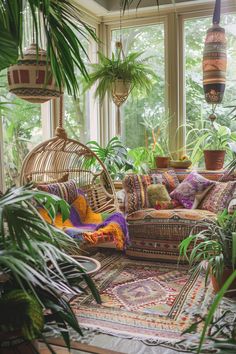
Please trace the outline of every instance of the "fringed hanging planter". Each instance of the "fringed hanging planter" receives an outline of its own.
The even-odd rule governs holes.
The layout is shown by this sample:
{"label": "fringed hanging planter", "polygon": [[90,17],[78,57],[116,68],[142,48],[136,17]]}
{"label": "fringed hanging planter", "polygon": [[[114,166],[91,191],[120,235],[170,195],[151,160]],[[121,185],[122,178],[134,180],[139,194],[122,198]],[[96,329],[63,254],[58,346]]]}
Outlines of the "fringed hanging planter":
{"label": "fringed hanging planter", "polygon": [[223,99],[225,89],[226,79],[227,57],[226,46],[227,48],[227,42],[224,28],[220,27],[221,0],[216,0],[213,18],[213,25],[207,32],[203,56],[203,84],[206,102],[215,105],[221,103]]}
{"label": "fringed hanging planter", "polygon": [[52,75],[50,63],[48,60],[46,51],[39,48],[37,52],[36,44],[31,44],[23,53],[23,57],[18,60],[17,64],[11,65],[8,69],[8,77],[9,91],[21,98],[32,103],[43,103],[53,98],[58,97],[63,93],[60,89],[56,84],[55,80]]}

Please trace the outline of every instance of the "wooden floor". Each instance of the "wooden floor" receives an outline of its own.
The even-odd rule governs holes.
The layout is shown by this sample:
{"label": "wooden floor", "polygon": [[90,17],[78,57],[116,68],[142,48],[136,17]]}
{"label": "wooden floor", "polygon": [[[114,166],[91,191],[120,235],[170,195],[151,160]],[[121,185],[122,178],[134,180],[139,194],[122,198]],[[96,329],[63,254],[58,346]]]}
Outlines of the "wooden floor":
{"label": "wooden floor", "polygon": [[[71,342],[71,349],[73,349],[72,353],[78,354],[82,352],[84,352],[90,354],[126,354],[124,353],[123,353],[111,350],[103,349],[95,346],[82,343],[75,342]],[[57,354],[72,354],[65,348],[65,344],[63,340],[61,339],[51,338],[53,339],[48,339],[48,342],[53,348]],[[40,354],[49,354],[51,353],[48,349],[44,343],[39,343],[39,350]]]}

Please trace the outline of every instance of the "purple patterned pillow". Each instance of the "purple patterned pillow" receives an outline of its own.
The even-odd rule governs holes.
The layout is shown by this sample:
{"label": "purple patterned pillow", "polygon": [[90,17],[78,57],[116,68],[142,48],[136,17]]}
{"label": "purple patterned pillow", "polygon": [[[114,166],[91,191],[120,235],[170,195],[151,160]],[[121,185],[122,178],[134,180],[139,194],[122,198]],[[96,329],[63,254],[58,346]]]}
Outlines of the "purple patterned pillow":
{"label": "purple patterned pillow", "polygon": [[52,194],[53,194],[63,199],[70,204],[76,199],[78,194],[77,189],[76,183],[74,180],[70,180],[66,182],[57,183],[45,184],[38,185],[37,188],[42,191]]}
{"label": "purple patterned pillow", "polygon": [[180,183],[178,187],[170,194],[171,198],[179,201],[184,207],[188,209],[192,209],[194,207],[194,203],[196,195],[200,194],[211,186],[215,184],[215,182],[207,179],[202,176],[195,171],[193,171],[186,177],[182,183]]}

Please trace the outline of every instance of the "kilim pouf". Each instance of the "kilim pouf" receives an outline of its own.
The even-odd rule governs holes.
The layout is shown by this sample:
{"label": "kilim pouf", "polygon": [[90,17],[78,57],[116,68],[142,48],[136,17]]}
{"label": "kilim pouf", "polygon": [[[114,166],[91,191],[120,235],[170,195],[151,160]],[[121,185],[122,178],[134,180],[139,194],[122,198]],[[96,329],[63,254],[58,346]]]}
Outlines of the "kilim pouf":
{"label": "kilim pouf", "polygon": [[127,219],[129,231],[130,243],[127,249],[126,253],[129,257],[153,260],[175,261],[179,260],[179,243],[189,235],[194,226],[196,233],[204,229],[204,222],[207,220],[216,218],[216,214],[205,210],[194,210],[182,209],[166,210],[144,209],[132,213],[128,215]]}

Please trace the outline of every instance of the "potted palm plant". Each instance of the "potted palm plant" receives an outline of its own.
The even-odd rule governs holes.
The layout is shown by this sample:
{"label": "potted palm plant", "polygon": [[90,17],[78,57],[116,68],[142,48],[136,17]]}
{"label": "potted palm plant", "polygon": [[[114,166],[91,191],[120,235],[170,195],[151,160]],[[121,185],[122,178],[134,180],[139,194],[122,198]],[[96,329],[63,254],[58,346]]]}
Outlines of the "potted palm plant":
{"label": "potted palm plant", "polygon": [[97,301],[100,301],[99,295],[92,281],[80,263],[70,256],[71,252],[75,253],[79,252],[78,244],[63,232],[46,223],[38,213],[35,202],[45,209],[53,219],[60,208],[64,218],[68,217],[69,207],[66,202],[50,194],[33,190],[31,186],[12,188],[0,197],[0,324],[0,352],[9,354],[18,353],[26,354],[37,352],[33,340],[38,339],[45,341],[45,333],[53,329],[57,331],[63,338],[69,349],[70,341],[69,328],[72,327],[76,332],[81,333],[78,321],[70,307],[69,300],[71,296],[80,294],[84,288],[81,282],[86,283]]}
{"label": "potted palm plant", "polygon": [[[193,228],[191,235],[181,242],[180,247],[180,255],[186,257],[192,267],[199,268],[203,266],[206,268],[206,279],[211,273],[212,283],[215,291],[218,292],[227,279],[232,273],[236,265],[236,212],[230,214],[225,210],[217,216],[216,220],[206,221],[204,224],[204,230],[195,235]],[[229,289],[236,289],[236,285],[234,282]],[[231,292],[230,295],[235,294],[235,292]]]}
{"label": "potted palm plant", "polygon": [[[148,59],[141,59],[143,52],[133,52],[124,57],[121,56],[121,48],[118,48],[117,53],[112,53],[111,59],[100,53],[98,53],[99,63],[95,64],[92,64],[92,72],[90,76],[89,88],[97,82],[97,87],[95,92],[95,96],[99,96],[102,101],[107,93],[114,99],[118,97],[120,100],[120,105],[128,97],[129,93],[135,89],[142,92],[149,92],[153,83],[153,79],[156,78],[156,75],[147,62]],[[123,96],[124,100],[121,100]]]}

